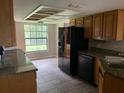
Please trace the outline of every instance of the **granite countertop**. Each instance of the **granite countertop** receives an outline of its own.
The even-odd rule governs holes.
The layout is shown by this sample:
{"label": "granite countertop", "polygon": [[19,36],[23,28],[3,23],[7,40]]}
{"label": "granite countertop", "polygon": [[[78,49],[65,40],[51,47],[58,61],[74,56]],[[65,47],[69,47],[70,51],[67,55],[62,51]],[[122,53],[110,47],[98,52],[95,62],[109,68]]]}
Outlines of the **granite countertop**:
{"label": "granite countertop", "polygon": [[14,74],[30,71],[37,70],[37,69],[32,63],[25,55],[25,54],[22,50],[18,49],[14,49],[16,50],[9,50],[5,51],[4,55],[2,55],[0,63],[0,76],[3,75]]}
{"label": "granite countertop", "polygon": [[108,64],[105,59],[105,56],[118,56],[118,52],[117,52],[110,50],[102,49],[95,48],[85,51],[81,51],[82,53],[87,54],[94,57],[98,57],[100,59],[100,63],[102,67],[101,68],[103,74],[108,73],[115,76],[119,78],[123,78],[124,80],[124,68],[120,67],[122,68],[117,67],[119,68],[115,67],[117,68],[108,65]]}

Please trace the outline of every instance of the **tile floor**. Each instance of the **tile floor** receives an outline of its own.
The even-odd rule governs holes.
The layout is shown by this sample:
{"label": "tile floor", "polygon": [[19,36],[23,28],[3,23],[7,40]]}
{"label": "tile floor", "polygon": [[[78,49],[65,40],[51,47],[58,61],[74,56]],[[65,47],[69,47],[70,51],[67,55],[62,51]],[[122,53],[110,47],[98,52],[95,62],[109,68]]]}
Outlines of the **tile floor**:
{"label": "tile floor", "polygon": [[87,82],[77,78],[72,77],[68,75],[61,71],[58,67],[58,63],[56,58],[48,58],[50,59],[46,59],[33,61],[34,65],[38,68],[37,75],[37,80],[40,93],[98,93],[98,92],[97,88],[87,83]]}

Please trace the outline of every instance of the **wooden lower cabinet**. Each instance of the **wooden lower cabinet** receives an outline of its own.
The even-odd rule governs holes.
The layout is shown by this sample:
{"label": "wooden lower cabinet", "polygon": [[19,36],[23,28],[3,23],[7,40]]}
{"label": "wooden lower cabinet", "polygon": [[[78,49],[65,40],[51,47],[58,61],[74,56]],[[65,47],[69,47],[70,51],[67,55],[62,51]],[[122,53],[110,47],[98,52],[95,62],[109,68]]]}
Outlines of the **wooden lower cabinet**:
{"label": "wooden lower cabinet", "polygon": [[99,77],[99,58],[96,57],[95,59],[94,68],[94,81],[95,85],[98,85]]}
{"label": "wooden lower cabinet", "polygon": [[117,77],[114,76],[108,73],[107,73],[103,75],[100,73],[99,74],[99,93],[124,93],[124,79]]}
{"label": "wooden lower cabinet", "polygon": [[99,73],[99,93],[103,93],[103,77],[101,73]]}
{"label": "wooden lower cabinet", "polygon": [[34,71],[28,71],[30,72],[21,73],[17,74],[7,75],[0,76],[0,93],[37,93],[36,78],[36,72]]}

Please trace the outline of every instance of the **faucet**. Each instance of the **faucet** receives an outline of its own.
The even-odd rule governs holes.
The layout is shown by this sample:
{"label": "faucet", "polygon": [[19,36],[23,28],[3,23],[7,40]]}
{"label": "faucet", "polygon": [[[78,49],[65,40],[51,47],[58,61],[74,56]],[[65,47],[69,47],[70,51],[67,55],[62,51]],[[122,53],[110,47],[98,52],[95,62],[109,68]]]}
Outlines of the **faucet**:
{"label": "faucet", "polygon": [[117,54],[119,55],[117,56],[121,56],[124,57],[124,53],[122,52],[121,52]]}

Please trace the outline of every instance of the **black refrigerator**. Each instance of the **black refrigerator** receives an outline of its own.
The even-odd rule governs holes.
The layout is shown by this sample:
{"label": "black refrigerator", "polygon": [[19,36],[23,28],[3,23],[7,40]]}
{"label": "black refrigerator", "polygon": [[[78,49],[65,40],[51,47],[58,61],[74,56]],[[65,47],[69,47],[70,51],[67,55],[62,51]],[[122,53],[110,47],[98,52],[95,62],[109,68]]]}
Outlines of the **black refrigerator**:
{"label": "black refrigerator", "polygon": [[58,40],[59,38],[58,47],[58,67],[63,71],[68,74],[73,75],[77,75],[78,71],[78,51],[83,50],[87,50],[88,48],[88,39],[84,39],[84,28],[80,27],[70,26],[72,27],[60,27],[59,30],[58,34],[59,32]]}

